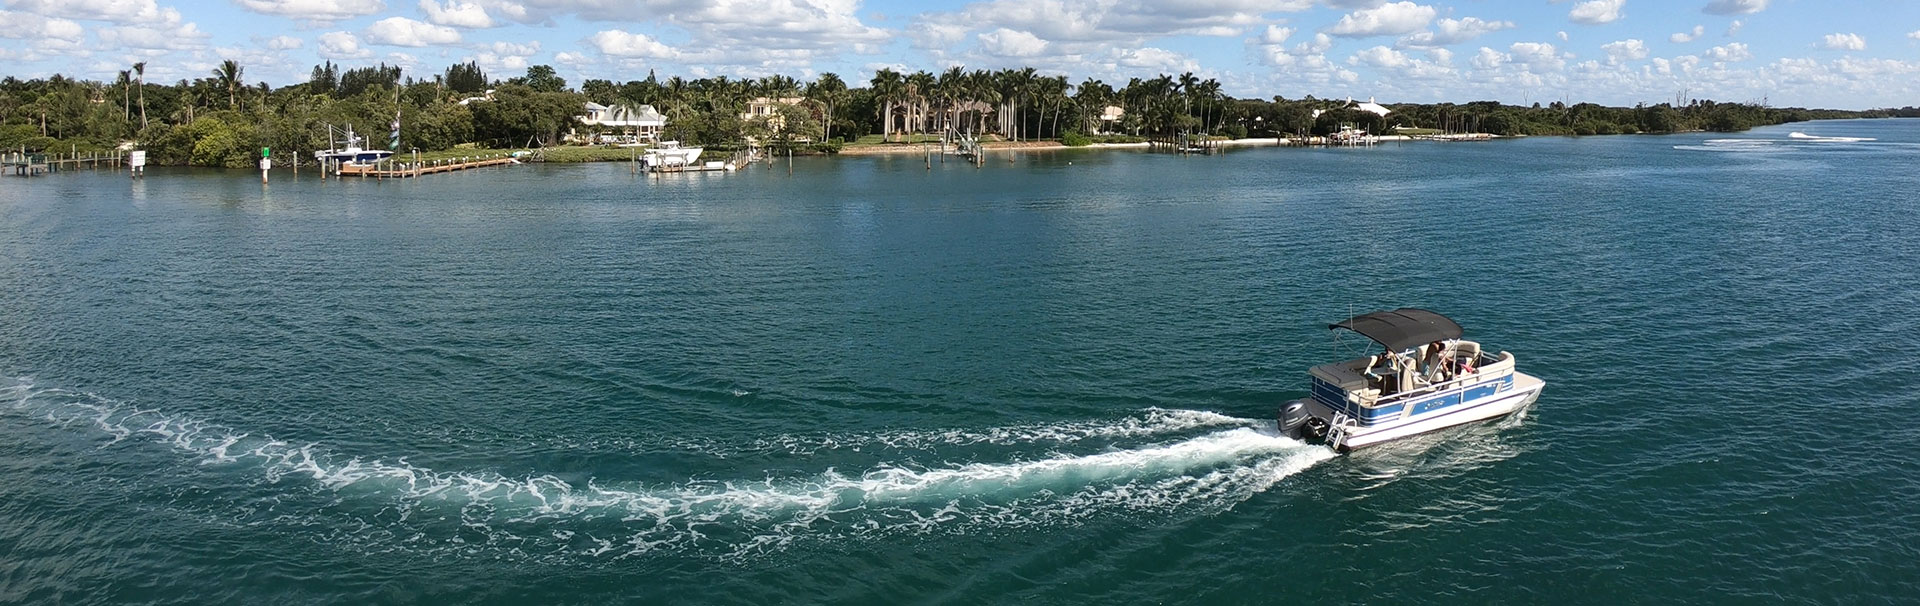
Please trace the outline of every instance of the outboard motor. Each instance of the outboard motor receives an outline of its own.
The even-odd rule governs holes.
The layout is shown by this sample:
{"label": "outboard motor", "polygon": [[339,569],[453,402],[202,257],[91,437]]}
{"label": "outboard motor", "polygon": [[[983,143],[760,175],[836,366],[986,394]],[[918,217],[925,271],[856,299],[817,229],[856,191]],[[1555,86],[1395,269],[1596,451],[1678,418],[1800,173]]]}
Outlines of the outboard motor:
{"label": "outboard motor", "polygon": [[1320,443],[1326,440],[1330,432],[1331,426],[1329,422],[1318,417],[1309,417],[1301,428],[1301,440],[1312,443]]}
{"label": "outboard motor", "polygon": [[1306,402],[1299,400],[1290,402],[1281,409],[1278,418],[1278,429],[1280,434],[1291,439],[1301,439],[1304,426],[1311,417],[1306,408]]}

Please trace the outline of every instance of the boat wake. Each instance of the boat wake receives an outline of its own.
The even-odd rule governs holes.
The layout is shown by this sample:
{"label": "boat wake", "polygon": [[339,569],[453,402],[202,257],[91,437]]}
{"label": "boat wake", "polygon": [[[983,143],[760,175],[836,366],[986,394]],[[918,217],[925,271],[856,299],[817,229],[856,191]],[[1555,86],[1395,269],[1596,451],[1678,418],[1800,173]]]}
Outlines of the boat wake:
{"label": "boat wake", "polygon": [[1862,137],[1816,136],[1797,131],[1791,133],[1784,139],[1731,138],[1707,139],[1696,145],[1675,145],[1671,148],[1678,150],[1724,152],[1777,152],[1816,149],[1824,146],[1816,144],[1841,143],[1856,143],[1877,142],[1876,138]]}
{"label": "boat wake", "polygon": [[1807,134],[1803,132],[1796,131],[1789,134],[1789,138],[1813,142],[1866,142],[1877,141],[1877,138],[1865,137],[1818,136]]}
{"label": "boat wake", "polygon": [[[861,470],[788,475],[766,470],[759,478],[695,479],[663,484],[625,482],[615,478],[572,480],[549,475],[509,477],[489,472],[435,470],[408,463],[344,455],[319,444],[298,444],[129,405],[85,392],[38,388],[24,382],[0,390],[13,413],[63,426],[96,429],[105,446],[141,442],[167,445],[209,471],[234,475],[273,504],[272,522],[326,528],[326,540],[351,542],[373,550],[496,548],[525,556],[605,559],[668,551],[739,557],[771,553],[798,543],[896,535],[937,534],[1076,523],[1120,515],[1218,511],[1232,506],[1333,455],[1330,450],[1281,437],[1270,426],[1208,412],[1152,409],[1123,420],[959,431],[887,432],[771,439],[750,446],[806,452],[874,445],[917,448],[976,443],[1018,446],[1004,461],[930,465],[880,459]],[[1137,440],[1092,454],[1058,453],[1059,444],[1092,437]],[[292,504],[305,504],[292,520],[285,511]]]}

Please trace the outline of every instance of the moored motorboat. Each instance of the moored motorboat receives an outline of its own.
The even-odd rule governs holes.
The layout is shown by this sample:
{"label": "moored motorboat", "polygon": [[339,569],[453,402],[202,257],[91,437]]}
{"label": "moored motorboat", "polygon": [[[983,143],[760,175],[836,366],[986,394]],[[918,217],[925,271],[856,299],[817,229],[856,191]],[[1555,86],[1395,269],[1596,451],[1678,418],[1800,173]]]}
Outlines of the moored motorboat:
{"label": "moored motorboat", "polygon": [[1463,424],[1506,416],[1534,402],[1545,386],[1541,379],[1516,371],[1513,353],[1488,354],[1477,342],[1462,339],[1463,331],[1452,319],[1426,309],[1404,308],[1356,316],[1328,328],[1355,332],[1384,347],[1378,354],[1316,366],[1311,369],[1311,396],[1285,404],[1279,414],[1279,430],[1289,437],[1327,444],[1341,452]]}
{"label": "moored motorboat", "polygon": [[644,153],[642,160],[649,170],[670,170],[695,165],[704,148],[696,146],[683,146],[677,141],[663,141],[651,147]]}

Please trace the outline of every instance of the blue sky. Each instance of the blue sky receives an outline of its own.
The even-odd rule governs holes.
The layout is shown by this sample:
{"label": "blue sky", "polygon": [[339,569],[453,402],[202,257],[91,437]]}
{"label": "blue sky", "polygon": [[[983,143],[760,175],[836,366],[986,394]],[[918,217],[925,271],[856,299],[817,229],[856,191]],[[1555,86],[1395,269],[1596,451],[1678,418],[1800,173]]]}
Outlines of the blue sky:
{"label": "blue sky", "polygon": [[880,67],[908,69],[1035,67],[1044,72],[1123,83],[1127,78],[1188,71],[1221,80],[1227,93],[1243,97],[1375,97],[1384,102],[1501,100],[1512,103],[1587,101],[1626,105],[1685,97],[1843,108],[1920,105],[1920,1],[1775,0],[1466,0],[1430,2],[1367,0],[999,0],[922,2],[830,0],[0,0],[0,74],[29,78],[58,72],[107,81],[135,61],[147,61],[150,82],[204,76],[223,58],[241,61],[249,82],[293,83],[324,59],[349,67],[385,61],[427,78],[455,62],[476,61],[495,77],[518,75],[530,64],[551,64],[573,84],[584,78],[639,79],[651,69],[664,76],[759,76],[778,73],[804,79],[828,71],[862,82]]}

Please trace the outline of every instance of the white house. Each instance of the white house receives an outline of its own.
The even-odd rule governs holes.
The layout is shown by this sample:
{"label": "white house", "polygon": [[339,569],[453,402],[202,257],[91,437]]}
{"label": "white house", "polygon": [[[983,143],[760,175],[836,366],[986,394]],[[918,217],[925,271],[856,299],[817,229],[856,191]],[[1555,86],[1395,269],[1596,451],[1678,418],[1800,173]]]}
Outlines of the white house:
{"label": "white house", "polygon": [[[1384,117],[1391,113],[1390,109],[1376,103],[1371,96],[1367,102],[1355,102],[1350,96],[1344,105],[1338,109],[1355,109],[1370,112],[1382,117]],[[1316,119],[1328,110],[1323,110],[1317,109],[1312,111],[1312,117]]]}
{"label": "white house", "polygon": [[584,125],[604,129],[623,130],[627,133],[626,142],[655,141],[666,124],[666,118],[651,105],[628,106],[624,105],[606,106],[591,102],[584,103],[585,115],[575,117]]}

